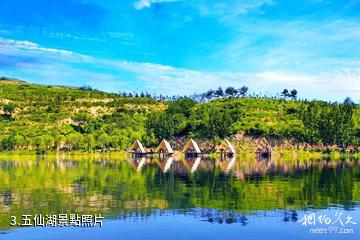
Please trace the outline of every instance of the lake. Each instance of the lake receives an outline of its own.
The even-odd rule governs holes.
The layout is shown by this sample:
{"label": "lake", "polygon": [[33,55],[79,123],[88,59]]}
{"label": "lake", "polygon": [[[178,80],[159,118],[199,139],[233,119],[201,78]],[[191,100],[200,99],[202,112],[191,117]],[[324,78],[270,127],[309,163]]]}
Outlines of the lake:
{"label": "lake", "polygon": [[[96,156],[92,155],[62,156],[45,157],[27,156],[0,156],[0,239],[50,239],[54,240],[87,239],[258,239],[360,239],[360,170],[358,160],[344,159],[340,160],[322,159],[296,160],[292,159],[260,160],[244,158],[212,159],[199,158],[185,159],[131,158],[125,155]],[[84,227],[70,226],[24,227],[24,215],[28,215],[32,226],[34,217],[56,216],[59,221],[59,214],[68,218],[72,215],[99,217],[98,225]],[[104,218],[100,227],[100,217]]]}

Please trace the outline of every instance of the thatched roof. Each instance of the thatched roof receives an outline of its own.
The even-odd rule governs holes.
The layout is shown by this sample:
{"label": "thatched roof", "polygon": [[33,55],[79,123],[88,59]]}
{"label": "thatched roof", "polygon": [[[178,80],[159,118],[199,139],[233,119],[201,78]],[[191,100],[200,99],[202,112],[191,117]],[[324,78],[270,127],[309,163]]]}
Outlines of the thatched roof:
{"label": "thatched roof", "polygon": [[266,152],[271,153],[272,149],[270,144],[269,143],[264,136],[263,138],[261,138],[258,142],[257,141],[256,152],[260,153],[262,152]]}
{"label": "thatched roof", "polygon": [[266,138],[264,137],[262,137],[259,142],[259,144],[263,145],[270,146],[270,145]]}
{"label": "thatched roof", "polygon": [[232,144],[228,141],[229,140],[225,138],[221,143],[216,149],[217,152],[226,152],[235,154],[236,153],[235,149]]}
{"label": "thatched roof", "polygon": [[190,138],[185,145],[183,149],[183,153],[184,152],[199,153],[200,155],[201,151],[197,143],[191,138]]}
{"label": "thatched roof", "polygon": [[171,146],[169,142],[164,139],[163,139],[159,145],[156,149],[156,152],[172,153],[173,153],[172,147]]}
{"label": "thatched roof", "polygon": [[132,152],[140,153],[144,153],[146,152],[145,149],[142,144],[139,140],[135,140],[131,147],[130,147],[129,151]]}
{"label": "thatched roof", "polygon": [[262,137],[257,143],[257,148],[264,148],[262,149],[267,148],[271,148],[271,146],[268,141],[267,141],[265,137]]}

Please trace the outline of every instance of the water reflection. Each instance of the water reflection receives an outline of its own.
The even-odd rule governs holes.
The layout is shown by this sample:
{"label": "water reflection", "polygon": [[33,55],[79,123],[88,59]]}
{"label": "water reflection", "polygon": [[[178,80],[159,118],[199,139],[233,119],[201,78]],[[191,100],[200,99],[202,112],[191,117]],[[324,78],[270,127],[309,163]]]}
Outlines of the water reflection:
{"label": "water reflection", "polygon": [[233,156],[233,157],[229,159],[227,158],[217,158],[216,161],[216,167],[220,168],[221,171],[225,173],[229,173],[234,165],[236,160],[236,156]]}
{"label": "water reflection", "polygon": [[173,157],[169,157],[165,158],[157,158],[156,161],[158,165],[158,166],[161,170],[164,173],[168,172],[171,167],[171,166],[173,162]]}
{"label": "water reflection", "polygon": [[191,214],[212,223],[239,223],[246,226],[248,216],[253,212],[283,209],[282,221],[287,222],[296,221],[298,209],[317,209],[335,205],[347,210],[356,208],[360,200],[360,174],[358,161],[344,160],[331,161],[327,160],[261,160],[247,159],[243,156],[222,159],[194,158],[177,159],[172,157],[160,158],[133,158],[113,156],[103,157],[65,157],[31,159],[10,157],[0,160],[0,228],[4,229],[9,228],[9,215],[28,214],[73,212],[84,213],[103,213],[108,218],[124,218],[145,217],[165,211],[175,214]]}
{"label": "water reflection", "polygon": [[146,161],[146,158],[144,157],[140,157],[142,158],[131,158],[127,159],[127,161],[137,172],[141,170],[141,169],[144,165]]}
{"label": "water reflection", "polygon": [[167,156],[162,158],[156,157],[127,158],[126,161],[129,164],[138,172],[146,165],[152,167],[155,162],[159,170],[164,173],[168,172],[172,168],[175,174],[179,174],[180,175],[185,173],[194,174],[199,170],[208,172],[212,172],[218,169],[223,173],[232,175],[241,180],[245,180],[246,177],[253,177],[257,176],[259,177],[274,174],[280,175],[278,174],[295,174],[298,172],[308,171],[312,169],[331,169],[356,168],[358,167],[358,161],[331,161],[327,160],[307,161],[286,161],[266,159],[257,160],[244,160],[235,156],[224,158],[218,158],[212,159],[199,157],[175,159],[172,157]]}
{"label": "water reflection", "polygon": [[182,162],[184,166],[190,173],[194,173],[198,168],[200,164],[201,160],[201,157],[196,157],[194,158],[184,158],[182,161]]}

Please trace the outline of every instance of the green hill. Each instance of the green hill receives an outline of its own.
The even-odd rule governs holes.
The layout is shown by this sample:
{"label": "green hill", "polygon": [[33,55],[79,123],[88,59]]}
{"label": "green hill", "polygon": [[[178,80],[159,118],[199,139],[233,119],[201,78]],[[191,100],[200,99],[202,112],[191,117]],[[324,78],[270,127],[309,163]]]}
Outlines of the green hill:
{"label": "green hill", "polygon": [[[312,103],[286,100],[260,98],[232,97],[223,97],[204,103],[198,103],[188,98],[181,98],[175,101],[155,100],[142,94],[138,97],[120,94],[102,92],[88,87],[80,88],[31,84],[22,81],[6,78],[1,78],[0,83],[0,150],[34,150],[41,152],[52,150],[78,150],[82,151],[105,150],[125,150],[135,138],[140,139],[148,146],[156,145],[162,138],[176,140],[182,137],[194,137],[200,140],[210,140],[214,143],[221,138],[239,133],[252,137],[264,136],[269,138],[329,145],[336,144],[340,146],[359,145],[360,113],[359,107],[352,104],[348,112],[345,104],[330,104],[319,102]],[[318,122],[313,126],[306,120],[306,116]],[[332,125],[332,129],[328,130],[323,127]],[[351,124],[347,119],[350,115]]]}

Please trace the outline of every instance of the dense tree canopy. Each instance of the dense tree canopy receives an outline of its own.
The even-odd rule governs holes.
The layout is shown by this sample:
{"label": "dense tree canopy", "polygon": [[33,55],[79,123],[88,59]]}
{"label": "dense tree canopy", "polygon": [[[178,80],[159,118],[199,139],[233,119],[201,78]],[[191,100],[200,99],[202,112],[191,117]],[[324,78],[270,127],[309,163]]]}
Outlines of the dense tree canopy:
{"label": "dense tree canopy", "polygon": [[336,144],[340,146],[345,146],[349,145],[354,144],[356,140],[353,117],[354,107],[353,105],[345,104],[337,104],[339,103],[330,104],[322,102],[317,101],[313,101],[305,108],[302,115],[302,119],[305,127],[306,136],[306,140],[312,143],[322,143],[326,145],[331,145]]}

